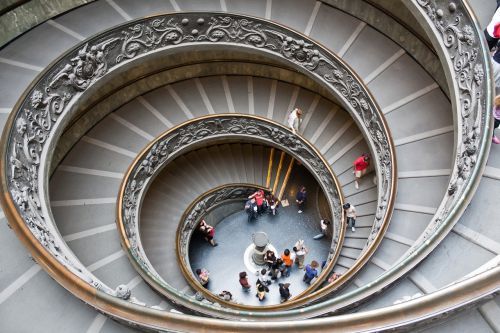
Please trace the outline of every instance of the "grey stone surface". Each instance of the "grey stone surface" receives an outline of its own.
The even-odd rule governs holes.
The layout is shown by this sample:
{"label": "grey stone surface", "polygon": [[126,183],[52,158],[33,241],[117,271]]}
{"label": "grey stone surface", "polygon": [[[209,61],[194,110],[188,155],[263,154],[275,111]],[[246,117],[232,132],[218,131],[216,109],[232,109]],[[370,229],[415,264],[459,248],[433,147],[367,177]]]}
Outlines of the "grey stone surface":
{"label": "grey stone surface", "polygon": [[136,99],[126,104],[116,111],[116,114],[138,127],[142,130],[156,137],[157,136],[168,129],[168,126],[161,121],[151,112],[142,104]]}
{"label": "grey stone surface", "polygon": [[[379,105],[383,108],[408,96],[434,83],[432,79],[411,57],[407,55],[404,55],[394,63],[368,85],[376,99]],[[391,89],[387,89],[387,87],[391,87]]]}
{"label": "grey stone surface", "polygon": [[[419,141],[396,147],[396,153],[398,164],[398,171],[434,170],[435,169],[450,169],[452,161],[453,133],[447,133]],[[440,158],[433,158],[437,156]]]}
{"label": "grey stone surface", "polygon": [[4,290],[9,285],[14,282],[17,278],[35,264],[31,259],[27,251],[20,242],[13,231],[8,227],[6,219],[2,218],[0,222],[0,244],[10,251],[0,251],[0,262],[2,263],[0,266],[0,290]]}
{"label": "grey stone surface", "polygon": [[316,1],[312,0],[273,0],[272,3],[271,15],[271,19],[281,23],[294,29],[301,32],[304,32]]}
{"label": "grey stone surface", "polygon": [[[20,289],[0,307],[0,318],[2,318],[2,330],[6,332],[32,332],[35,327],[38,332],[75,332],[80,328],[89,326],[96,314],[96,312],[69,293],[56,282],[49,277],[45,272],[41,271],[34,276],[31,280]],[[29,313],[29,321],[25,317],[22,321],[19,315]]]}
{"label": "grey stone surface", "polygon": [[105,1],[96,1],[82,7],[75,11],[71,11],[55,19],[56,22],[86,37],[90,36],[125,21],[125,19],[111,6]]}
{"label": "grey stone surface", "polygon": [[[343,57],[351,65],[358,75],[365,78],[382,64],[394,55],[398,51],[400,50],[400,47],[384,35],[372,28],[368,26],[364,28]],[[370,45],[375,45],[378,47],[373,47]]]}
{"label": "grey stone surface", "polygon": [[0,63],[0,95],[2,98],[0,102],[2,108],[12,108],[19,98],[21,94],[28,86],[38,73],[37,71],[19,67],[4,63]]}
{"label": "grey stone surface", "polygon": [[364,311],[375,310],[387,306],[393,305],[395,301],[400,301],[406,296],[413,296],[419,293],[422,294],[424,293],[414,284],[408,279],[403,279],[397,286],[397,288],[391,288],[383,292],[384,293],[372,301],[360,307]]}
{"label": "grey stone surface", "polygon": [[452,112],[450,102],[446,97],[442,91],[438,89],[434,90],[407,104],[402,106],[386,115],[387,122],[390,124],[391,131],[394,139],[404,138],[424,132],[449,126],[453,124]]}
{"label": "grey stone surface", "polygon": [[115,197],[118,192],[118,190],[120,183],[120,179],[115,179],[107,177],[79,174],[62,171],[56,171],[51,180],[50,195],[50,200],[71,200],[82,199],[105,198]]}
{"label": "grey stone surface", "polygon": [[68,242],[70,248],[84,265],[88,266],[100,260],[117,252],[121,249],[119,236],[115,229],[94,235],[91,237],[87,237]]}
{"label": "grey stone surface", "polygon": [[177,1],[181,10],[184,11],[201,11],[199,10],[208,11],[219,11],[221,10],[220,1],[218,0],[189,0],[183,1],[185,0],[181,1]]}
{"label": "grey stone surface", "polygon": [[417,331],[423,333],[468,333],[470,332],[493,333],[494,331],[486,322],[481,315],[477,310],[470,310],[467,312],[458,314],[457,316],[453,317],[446,321],[437,325],[427,328]]}
{"label": "grey stone surface", "polygon": [[424,262],[420,264],[416,270],[427,278],[435,287],[440,288],[473,271],[494,257],[494,254],[451,232]]}
{"label": "grey stone surface", "polygon": [[64,236],[110,224],[115,222],[115,218],[116,212],[115,203],[107,203],[109,204],[89,205],[68,206],[52,207],[51,209],[56,221],[60,233]]}
{"label": "grey stone surface", "polygon": [[124,174],[129,166],[132,162],[132,158],[116,152],[95,145],[84,141],[80,141],[75,145],[62,162],[62,165],[69,166],[75,166],[80,168],[84,168],[105,171],[120,173]]}
{"label": "grey stone surface", "polygon": [[[359,24],[359,20],[352,16],[330,6],[322,4],[316,18],[316,20],[311,32],[310,36],[315,39],[321,41],[323,45],[324,45],[334,52],[339,52]],[[330,32],[335,31],[335,34]]]}
{"label": "grey stone surface", "polygon": [[174,11],[174,9],[169,1],[159,0],[154,0],[142,1],[139,5],[136,0],[114,0],[115,3],[130,16],[133,18],[137,18],[156,14],[161,13],[170,12]]}
{"label": "grey stone surface", "polygon": [[52,61],[79,42],[77,39],[52,26],[47,23],[44,23],[24,34],[17,39],[15,43],[8,44],[0,51],[0,56],[8,59],[22,62],[27,64],[45,67]]}
{"label": "grey stone surface", "polygon": [[0,46],[12,40],[21,34],[46,20],[86,3],[92,2],[93,0],[38,0],[36,1],[30,1],[22,5],[3,15],[0,20],[0,31],[3,31],[0,35]]}
{"label": "grey stone surface", "polygon": [[266,8],[266,0],[255,0],[251,1],[243,0],[227,0],[226,3],[227,9],[229,12],[242,13],[246,13],[247,15],[251,15],[259,17],[264,17]]}
{"label": "grey stone surface", "polygon": [[104,119],[97,125],[88,132],[87,136],[118,147],[137,153],[145,147],[149,141],[149,140],[133,131],[133,130],[113,119],[109,117]]}

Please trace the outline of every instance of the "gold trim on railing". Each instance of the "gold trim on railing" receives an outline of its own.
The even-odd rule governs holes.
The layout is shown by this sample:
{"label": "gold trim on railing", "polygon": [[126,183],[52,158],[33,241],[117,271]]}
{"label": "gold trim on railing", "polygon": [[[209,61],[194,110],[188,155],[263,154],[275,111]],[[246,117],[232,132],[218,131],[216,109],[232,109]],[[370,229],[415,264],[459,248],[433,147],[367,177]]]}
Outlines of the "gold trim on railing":
{"label": "gold trim on railing", "polygon": [[274,155],[275,149],[273,146],[270,151],[269,159],[268,164],[268,168],[266,182],[266,188],[270,188],[271,178],[272,168]]}
{"label": "gold trim on railing", "polygon": [[[230,114],[223,114],[207,115],[192,119],[171,128],[159,135],[144,148],[138,154],[127,170],[121,184],[117,202],[117,227],[120,233],[120,238],[129,258],[140,275],[156,290],[167,297],[172,298],[173,296],[161,286],[145,272],[141,268],[137,263],[130,250],[130,243],[127,239],[127,235],[124,227],[122,210],[124,194],[126,189],[126,185],[134,169],[140,162],[151,148],[163,138],[172,132],[178,129],[199,121],[226,116],[242,118],[252,118],[256,120],[264,122],[291,132],[287,127],[273,120],[254,115],[245,115],[229,113]],[[292,299],[282,304],[263,306],[252,306],[227,302],[217,297],[216,303],[224,304],[227,308],[250,311],[248,313],[264,313],[270,310],[283,310],[306,304],[308,302],[313,299],[310,295],[314,295],[318,292],[310,292],[322,285],[328,274],[332,271],[337,260],[344,241],[345,231],[345,219],[343,210],[341,208],[341,216],[339,237],[338,242],[335,247],[333,256],[314,282],[306,289]],[[341,207],[344,202],[344,198],[341,186],[331,167],[317,149],[305,138],[301,136],[301,138],[310,149],[316,154],[330,174],[335,184],[339,197]],[[198,282],[189,274],[184,274],[192,279],[190,285],[197,286]],[[212,294],[210,295],[204,293],[208,299],[215,301]],[[261,144],[263,143],[256,140],[257,143]],[[182,271],[185,272],[185,266]],[[321,183],[318,184],[322,187]]]}

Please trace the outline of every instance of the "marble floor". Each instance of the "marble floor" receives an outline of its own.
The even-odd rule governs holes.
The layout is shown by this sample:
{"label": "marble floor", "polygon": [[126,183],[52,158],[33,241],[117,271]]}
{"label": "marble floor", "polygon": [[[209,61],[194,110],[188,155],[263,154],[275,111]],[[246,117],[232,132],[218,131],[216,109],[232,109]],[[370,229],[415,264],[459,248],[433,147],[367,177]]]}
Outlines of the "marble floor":
{"label": "marble floor", "polygon": [[[320,263],[327,258],[331,243],[331,238],[324,238],[318,241],[312,238],[320,232],[319,223],[320,219],[316,204],[316,199],[318,187],[312,176],[300,172],[301,167],[292,179],[300,179],[300,183],[308,187],[308,203],[303,213],[298,215],[298,209],[295,203],[295,194],[299,184],[295,181],[291,181],[283,199],[287,198],[290,203],[289,207],[280,207],[277,215],[264,214],[255,221],[249,223],[242,204],[242,211],[237,212],[221,221],[217,225],[215,238],[219,245],[215,247],[211,246],[200,237],[193,237],[190,248],[190,257],[191,267],[194,272],[198,268],[206,268],[210,273],[209,290],[216,294],[226,289],[231,292],[235,302],[257,306],[279,304],[280,300],[278,283],[290,283],[290,291],[293,298],[309,286],[302,280],[304,273],[295,264],[289,278],[280,278],[269,286],[270,291],[263,302],[259,302],[255,294],[256,271],[251,271],[244,265],[244,253],[248,246],[252,244],[252,234],[259,231],[267,233],[271,244],[275,247],[280,255],[287,248],[291,250],[298,239],[304,239],[309,252],[306,256],[306,264],[314,260]],[[239,284],[238,273],[246,270],[252,290],[248,292],[244,292]]]}

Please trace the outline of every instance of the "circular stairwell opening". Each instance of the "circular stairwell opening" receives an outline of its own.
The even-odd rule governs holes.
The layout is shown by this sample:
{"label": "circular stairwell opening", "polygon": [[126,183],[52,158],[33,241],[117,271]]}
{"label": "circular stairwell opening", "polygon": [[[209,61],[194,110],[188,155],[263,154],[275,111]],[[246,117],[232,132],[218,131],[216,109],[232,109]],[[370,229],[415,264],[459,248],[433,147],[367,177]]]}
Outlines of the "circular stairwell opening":
{"label": "circular stairwell opening", "polygon": [[[241,172],[242,179],[245,172],[252,172],[256,169],[261,169],[263,183],[256,183],[254,188],[249,184],[241,187],[241,195],[234,199],[229,199],[211,207],[206,207],[208,212],[202,218],[207,224],[215,228],[213,242],[201,228],[198,222],[189,244],[189,260],[192,277],[198,280],[197,269],[206,269],[209,273],[209,281],[204,288],[216,296],[221,295],[223,291],[229,291],[232,296],[231,302],[244,305],[261,306],[280,304],[279,284],[288,284],[292,299],[310,287],[310,284],[303,281],[304,267],[300,268],[298,264],[293,264],[289,276],[278,270],[274,279],[268,263],[256,263],[252,256],[254,245],[253,238],[262,231],[267,237],[269,245],[257,253],[261,260],[267,250],[273,251],[277,259],[281,256],[286,248],[294,254],[293,248],[298,240],[303,240],[308,250],[303,266],[315,261],[319,264],[316,272],[321,273],[321,266],[328,258],[331,246],[331,224],[328,229],[326,237],[315,237],[321,234],[320,219],[330,219],[331,214],[323,198],[324,194],[316,180],[307,169],[286,153],[274,148],[262,147],[265,159],[259,160],[263,167],[247,165]],[[264,208],[254,215],[251,209],[245,210],[245,204],[249,201],[248,195],[261,190],[268,196],[272,193],[281,199],[274,215],[270,207]],[[266,269],[265,280],[269,282],[266,296],[261,302],[256,295],[256,283],[259,278],[259,271]],[[306,188],[306,203],[300,214],[296,198],[297,193],[302,186]],[[239,272],[246,272],[251,289],[246,291],[239,283]],[[245,145],[236,143],[228,145],[230,151],[243,150]],[[214,146],[213,150],[223,150],[223,146]],[[196,151],[189,153],[196,155]]]}

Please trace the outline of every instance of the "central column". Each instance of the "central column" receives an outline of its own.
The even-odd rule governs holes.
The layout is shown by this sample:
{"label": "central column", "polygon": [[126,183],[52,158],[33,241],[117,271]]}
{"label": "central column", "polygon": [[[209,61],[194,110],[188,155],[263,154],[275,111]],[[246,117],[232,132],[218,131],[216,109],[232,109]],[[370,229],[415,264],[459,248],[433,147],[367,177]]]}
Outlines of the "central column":
{"label": "central column", "polygon": [[252,235],[252,239],[254,244],[254,246],[252,254],[252,258],[255,264],[260,265],[258,266],[264,265],[265,261],[264,260],[264,255],[268,249],[269,242],[269,238],[265,232],[257,232]]}

